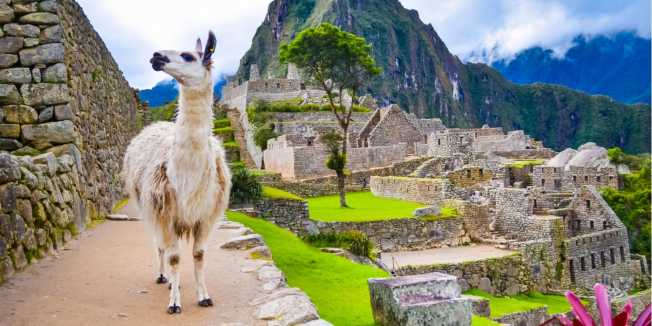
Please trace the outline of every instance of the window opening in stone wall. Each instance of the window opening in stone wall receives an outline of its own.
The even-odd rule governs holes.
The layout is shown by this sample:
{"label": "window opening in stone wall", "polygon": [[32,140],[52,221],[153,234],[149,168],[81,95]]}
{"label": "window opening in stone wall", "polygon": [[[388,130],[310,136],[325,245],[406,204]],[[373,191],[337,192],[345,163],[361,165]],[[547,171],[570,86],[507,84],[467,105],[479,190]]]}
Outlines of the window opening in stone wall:
{"label": "window opening in stone wall", "polygon": [[615,252],[614,248],[611,248],[609,249],[610,253],[610,261],[612,265],[616,263],[615,256]]}
{"label": "window opening in stone wall", "polygon": [[591,263],[592,269],[596,269],[597,268],[596,263],[596,257],[595,253],[591,253]]}
{"label": "window opening in stone wall", "polygon": [[590,229],[592,229],[593,231],[594,227],[594,221],[590,221]]}
{"label": "window opening in stone wall", "polygon": [[535,198],[533,201],[533,207],[536,208],[537,208],[537,201]]}
{"label": "window opening in stone wall", "polygon": [[591,208],[591,202],[590,200],[586,200],[586,208],[589,209]]}
{"label": "window opening in stone wall", "polygon": [[561,189],[561,180],[559,179],[555,179],[554,182],[555,189]]}
{"label": "window opening in stone wall", "polygon": [[606,266],[606,256],[604,251],[602,251],[600,252],[601,258],[601,264],[604,269]]}
{"label": "window opening in stone wall", "polygon": [[437,139],[437,145],[440,146],[441,144],[441,139]]}
{"label": "window opening in stone wall", "polygon": [[301,83],[300,85],[300,89],[303,90],[307,89],[306,88],[306,87],[305,83]]}
{"label": "window opening in stone wall", "polygon": [[596,176],[596,180],[599,184],[601,181],[601,176]]}
{"label": "window opening in stone wall", "polygon": [[479,174],[480,176],[484,176],[484,172],[482,168],[480,169],[479,170]]}
{"label": "window opening in stone wall", "polygon": [[276,88],[280,88],[280,83],[277,83],[276,86]]}
{"label": "window opening in stone wall", "polygon": [[575,260],[571,259],[569,261],[569,266],[570,276],[571,282],[575,283],[575,274],[574,261]]}
{"label": "window opening in stone wall", "polygon": [[584,179],[585,182],[588,182],[588,176],[585,176]]}
{"label": "window opening in stone wall", "polygon": [[623,262],[624,263],[626,259],[624,249],[623,245],[622,247],[621,245],[619,249],[620,251],[621,262]]}
{"label": "window opening in stone wall", "polygon": [[467,178],[471,178],[471,170],[467,170],[466,172],[466,176]]}
{"label": "window opening in stone wall", "polygon": [[607,221],[603,221],[603,230],[608,228],[608,222]]}
{"label": "window opening in stone wall", "polygon": [[545,186],[545,179],[541,179],[541,185],[542,187]]}
{"label": "window opening in stone wall", "polygon": [[586,271],[586,266],[585,257],[581,257],[580,260],[580,265],[582,266],[580,266],[582,271]]}
{"label": "window opening in stone wall", "polygon": [[573,176],[573,181],[574,183],[577,182],[577,177],[575,176]]}

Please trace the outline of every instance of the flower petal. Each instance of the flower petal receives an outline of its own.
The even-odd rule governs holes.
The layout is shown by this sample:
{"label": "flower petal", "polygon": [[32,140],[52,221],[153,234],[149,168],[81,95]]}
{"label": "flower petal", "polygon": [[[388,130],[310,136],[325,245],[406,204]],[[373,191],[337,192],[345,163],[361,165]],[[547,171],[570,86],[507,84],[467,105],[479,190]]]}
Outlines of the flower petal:
{"label": "flower petal", "polygon": [[592,318],[588,313],[586,309],[581,302],[581,300],[571,291],[566,291],[566,297],[571,305],[573,312],[576,317],[576,320],[578,320],[585,326],[594,326],[595,324]]}
{"label": "flower petal", "polygon": [[595,297],[598,310],[600,315],[600,319],[603,326],[613,326],[611,308],[609,300],[607,288],[603,284],[597,283],[594,286]]}
{"label": "flower petal", "polygon": [[652,314],[651,306],[649,304],[644,310],[637,318],[633,325],[634,326],[645,326],[650,325]]}
{"label": "flower petal", "polygon": [[632,305],[631,300],[628,300],[621,313],[614,317],[613,320],[613,326],[627,326],[629,320],[631,315],[632,309]]}

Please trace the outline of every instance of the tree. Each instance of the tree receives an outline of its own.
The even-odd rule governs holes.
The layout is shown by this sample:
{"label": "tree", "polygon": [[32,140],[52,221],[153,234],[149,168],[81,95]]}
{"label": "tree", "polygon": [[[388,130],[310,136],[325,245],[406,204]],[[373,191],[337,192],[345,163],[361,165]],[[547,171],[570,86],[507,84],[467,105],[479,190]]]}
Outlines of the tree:
{"label": "tree", "polygon": [[[331,153],[328,161],[335,157],[340,164],[332,164],[337,176],[341,207],[347,207],[345,195],[345,166],[347,151],[347,138],[349,125],[351,120],[352,106],[357,103],[358,93],[371,78],[380,73],[380,69],[376,64],[371,54],[371,45],[367,43],[365,39],[354,34],[342,30],[337,27],[327,23],[323,23],[317,27],[306,29],[299,33],[294,40],[287,44],[282,45],[280,49],[280,59],[282,63],[293,63],[325,91],[330,108],[336,118],[341,129],[341,143],[336,154]],[[345,104],[343,100],[345,90],[351,96],[351,103]]]}

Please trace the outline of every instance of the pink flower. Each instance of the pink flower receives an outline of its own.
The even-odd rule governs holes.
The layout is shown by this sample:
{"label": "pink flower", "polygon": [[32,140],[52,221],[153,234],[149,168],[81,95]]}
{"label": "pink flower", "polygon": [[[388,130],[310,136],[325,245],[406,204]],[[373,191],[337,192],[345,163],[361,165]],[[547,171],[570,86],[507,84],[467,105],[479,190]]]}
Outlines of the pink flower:
{"label": "pink flower", "polygon": [[[612,316],[611,307],[606,287],[599,283],[594,286],[594,290],[597,307],[600,315],[601,326],[627,326],[632,312],[632,302],[628,301],[621,312],[613,318]],[[541,325],[545,325],[555,320],[559,321],[563,326],[596,326],[597,324],[593,319],[581,302],[581,300],[571,291],[567,291],[566,294],[567,299],[571,305],[575,319],[572,321],[563,315],[558,315]],[[650,326],[651,322],[652,314],[650,305],[649,304],[633,323],[633,326]]]}

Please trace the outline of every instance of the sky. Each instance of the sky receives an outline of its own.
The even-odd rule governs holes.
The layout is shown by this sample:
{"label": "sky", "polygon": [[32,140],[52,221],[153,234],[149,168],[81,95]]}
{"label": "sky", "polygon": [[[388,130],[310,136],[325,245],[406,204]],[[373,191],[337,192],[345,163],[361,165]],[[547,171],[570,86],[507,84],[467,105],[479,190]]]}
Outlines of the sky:
{"label": "sky", "polygon": [[[406,8],[417,10],[425,23],[431,23],[450,51],[464,60],[481,61],[509,58],[521,50],[534,46],[540,46],[554,50],[561,57],[571,45],[574,37],[580,34],[588,35],[607,34],[623,30],[632,30],[645,37],[650,37],[650,0],[416,0],[400,0]],[[149,88],[168,77],[162,73],[153,71],[148,62],[153,52],[166,49],[187,50],[193,49],[197,37],[206,38],[208,29],[212,29],[217,35],[218,43],[213,65],[217,74],[231,74],[236,71],[241,57],[249,47],[254,33],[265,17],[269,0],[77,0],[104,41],[132,86],[141,89]]]}

